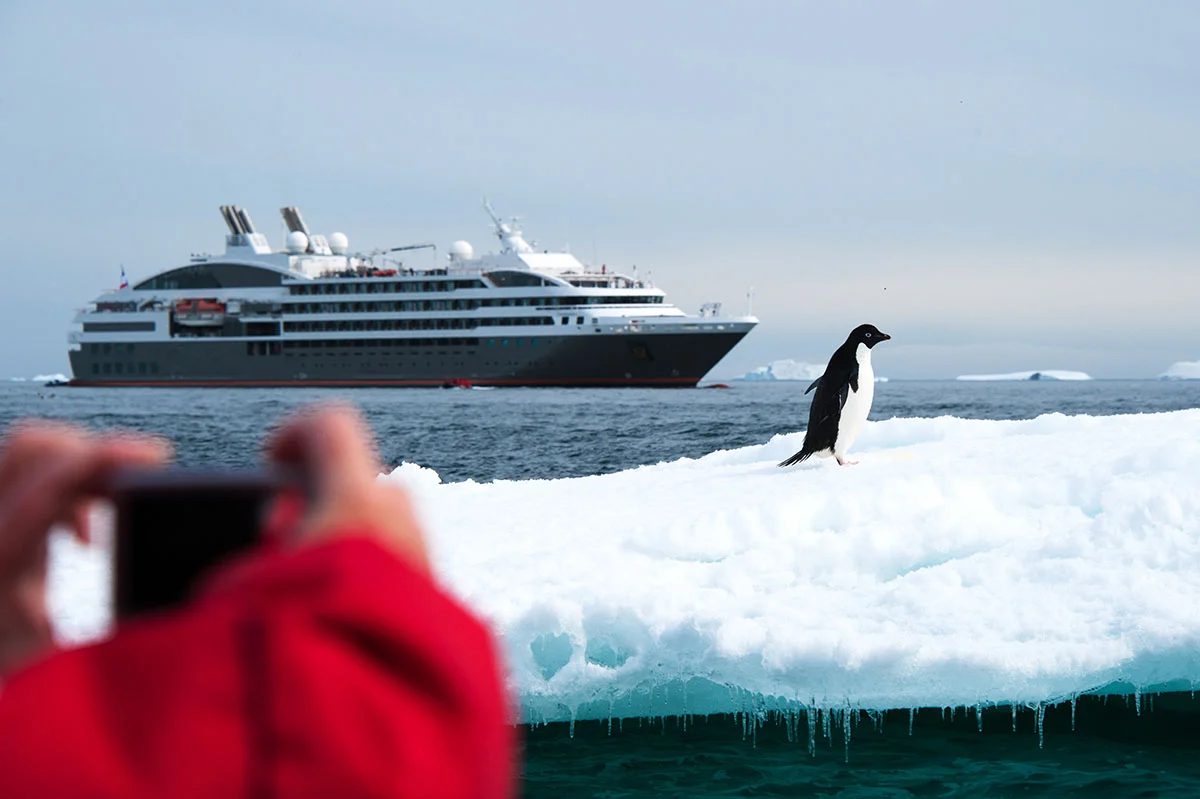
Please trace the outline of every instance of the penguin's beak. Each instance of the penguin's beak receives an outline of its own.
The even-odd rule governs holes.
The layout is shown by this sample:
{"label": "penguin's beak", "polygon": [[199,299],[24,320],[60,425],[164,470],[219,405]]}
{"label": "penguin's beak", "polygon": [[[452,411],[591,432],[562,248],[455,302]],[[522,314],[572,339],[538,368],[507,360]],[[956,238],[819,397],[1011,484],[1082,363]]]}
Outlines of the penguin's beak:
{"label": "penguin's beak", "polygon": [[891,340],[892,337],[888,334],[880,332],[880,340],[882,341]]}

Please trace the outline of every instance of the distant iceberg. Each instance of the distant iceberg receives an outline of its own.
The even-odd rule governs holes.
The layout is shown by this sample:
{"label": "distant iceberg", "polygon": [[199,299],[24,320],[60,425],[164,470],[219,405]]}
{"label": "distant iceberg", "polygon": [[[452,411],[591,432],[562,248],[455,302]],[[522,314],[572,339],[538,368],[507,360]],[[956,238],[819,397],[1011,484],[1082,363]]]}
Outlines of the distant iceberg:
{"label": "distant iceberg", "polygon": [[[775,360],[767,365],[753,370],[739,377],[732,378],[733,381],[755,382],[796,381],[810,382],[822,376],[826,370],[827,364],[815,364],[787,359]],[[879,383],[888,382],[888,377],[876,376],[874,382]]]}
{"label": "distant iceberg", "polygon": [[[410,487],[427,526],[432,556],[445,586],[490,621],[501,641],[512,689],[530,722],[810,709],[874,709],[1006,705],[1039,707],[1089,691],[1186,690],[1200,682],[1200,585],[1196,575],[1200,526],[1200,409],[1170,413],[1103,417],[1048,415],[1031,420],[897,419],[867,423],[853,453],[860,465],[841,469],[828,459],[782,470],[774,465],[800,447],[802,431],[778,435],[765,444],[584,478],[443,484],[435,471],[406,463],[387,476]],[[52,548],[50,586],[56,626],[68,640],[94,637],[106,627],[107,553],[60,537]]]}
{"label": "distant iceberg", "polygon": [[66,375],[61,373],[37,375],[31,378],[19,377],[14,377],[8,378],[12,382],[35,382],[39,383],[56,382],[69,382],[70,378]]}
{"label": "distant iceberg", "polygon": [[1160,375],[1160,379],[1171,380],[1200,380],[1200,361],[1196,361],[1188,362],[1184,361],[1175,363]]}
{"label": "distant iceberg", "polygon": [[791,359],[780,359],[772,362],[765,366],[760,367],[734,379],[738,381],[811,381],[823,376],[827,364],[816,364],[801,362]]}
{"label": "distant iceberg", "polygon": [[1040,370],[1038,371],[1031,371],[997,374],[961,375],[956,378],[961,381],[1010,381],[1041,380],[1081,381],[1092,380],[1091,376],[1084,372],[1061,370]]}

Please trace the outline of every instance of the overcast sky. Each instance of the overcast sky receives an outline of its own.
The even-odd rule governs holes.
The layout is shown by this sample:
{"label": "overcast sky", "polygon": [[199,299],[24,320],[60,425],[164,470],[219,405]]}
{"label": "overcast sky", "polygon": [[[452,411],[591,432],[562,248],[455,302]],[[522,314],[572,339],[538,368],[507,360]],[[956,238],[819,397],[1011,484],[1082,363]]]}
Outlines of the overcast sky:
{"label": "overcast sky", "polygon": [[277,246],[282,240],[281,205],[298,205],[315,231],[347,233],[352,249],[465,239],[489,249],[484,195],[543,246],[568,246],[584,260],[651,274],[672,301],[693,312],[708,299],[744,312],[750,285],[761,324],[713,373],[726,377],[782,357],[822,362],[853,326],[870,320],[895,338],[876,353],[876,373],[900,378],[1025,369],[1080,369],[1099,377],[1153,377],[1177,360],[1200,359],[1200,4],[1189,2],[1022,1],[718,2],[714,0],[569,2],[352,2],[68,2],[0,1],[0,338],[0,377],[67,371],[66,336],[73,310],[118,282],[122,263],[132,280],[185,263],[191,251],[221,251],[225,230],[216,206],[242,204]]}

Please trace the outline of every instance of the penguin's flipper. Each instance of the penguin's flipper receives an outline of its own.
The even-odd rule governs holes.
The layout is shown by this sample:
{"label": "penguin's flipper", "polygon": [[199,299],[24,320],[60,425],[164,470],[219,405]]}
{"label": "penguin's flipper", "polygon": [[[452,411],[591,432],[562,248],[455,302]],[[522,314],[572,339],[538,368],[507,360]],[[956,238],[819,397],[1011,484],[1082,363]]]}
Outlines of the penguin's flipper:
{"label": "penguin's flipper", "polygon": [[[851,390],[857,393],[859,389],[859,364],[856,362],[849,375],[848,385]],[[847,395],[843,387],[841,402],[842,407],[844,407]]]}
{"label": "penguin's flipper", "polygon": [[813,381],[804,393],[806,395],[814,390],[822,382],[823,376]]}

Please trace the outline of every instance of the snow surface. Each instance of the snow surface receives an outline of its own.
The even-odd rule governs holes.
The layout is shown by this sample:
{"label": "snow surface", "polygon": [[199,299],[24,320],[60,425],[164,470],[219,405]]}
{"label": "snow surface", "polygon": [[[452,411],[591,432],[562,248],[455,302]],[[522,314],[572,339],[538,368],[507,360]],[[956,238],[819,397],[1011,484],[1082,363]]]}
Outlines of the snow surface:
{"label": "snow surface", "polygon": [[1159,377],[1163,379],[1182,380],[1195,380],[1200,379],[1200,361],[1194,361],[1192,362],[1176,362],[1163,373]]}
{"label": "snow surface", "polygon": [[997,374],[961,375],[957,379],[961,381],[1015,381],[1039,379],[1052,380],[1092,380],[1091,376],[1083,372],[1060,370],[1038,370],[1031,371]]}
{"label": "snow surface", "polygon": [[[779,470],[774,464],[800,447],[802,433],[779,434],[765,444],[605,475],[571,479],[442,484],[434,471],[407,463],[387,477],[411,486],[427,525],[437,569],[451,589],[491,621],[502,637],[514,687],[530,720],[594,719],[800,707],[884,709],[1057,701],[1088,690],[1188,689],[1200,674],[1200,409],[1155,415],[1100,417],[1049,415],[1030,420],[897,419],[866,424],[855,451],[861,465],[839,468],[830,460]],[[52,550],[51,604],[58,626],[67,639],[92,638],[105,628],[106,554],[57,539]]]}

